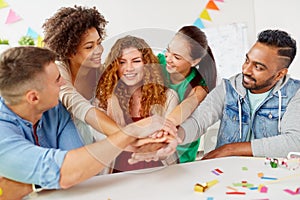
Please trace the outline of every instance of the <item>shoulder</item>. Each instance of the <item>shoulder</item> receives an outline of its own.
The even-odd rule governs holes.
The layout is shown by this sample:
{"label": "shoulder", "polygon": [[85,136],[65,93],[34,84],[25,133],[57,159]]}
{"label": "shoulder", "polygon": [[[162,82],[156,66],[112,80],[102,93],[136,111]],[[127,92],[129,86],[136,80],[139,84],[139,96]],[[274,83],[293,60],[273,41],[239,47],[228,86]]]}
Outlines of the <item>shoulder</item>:
{"label": "shoulder", "polygon": [[166,92],[166,95],[169,96],[173,96],[178,97],[178,95],[176,91],[170,88],[168,88]]}
{"label": "shoulder", "polygon": [[43,113],[44,116],[50,116],[50,119],[59,118],[62,116],[66,117],[70,116],[70,114],[65,107],[61,102],[60,100],[59,103],[54,107],[50,109]]}
{"label": "shoulder", "polygon": [[66,79],[67,78],[71,76],[71,74],[69,66],[65,63],[60,61],[57,61],[55,62],[58,68],[58,69],[63,77],[64,78]]}

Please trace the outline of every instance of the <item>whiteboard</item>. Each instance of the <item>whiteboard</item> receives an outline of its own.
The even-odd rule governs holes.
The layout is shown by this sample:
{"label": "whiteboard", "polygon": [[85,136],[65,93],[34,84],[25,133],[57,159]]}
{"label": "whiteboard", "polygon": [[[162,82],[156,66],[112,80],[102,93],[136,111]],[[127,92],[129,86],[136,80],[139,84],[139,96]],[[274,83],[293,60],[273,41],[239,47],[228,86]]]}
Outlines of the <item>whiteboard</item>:
{"label": "whiteboard", "polygon": [[247,29],[247,25],[240,23],[234,23],[232,24],[224,25],[217,27],[210,28],[206,28],[202,29],[205,33],[207,37],[208,43],[211,48],[214,55],[217,67],[218,78],[219,82],[221,78],[228,78],[237,73],[241,73],[242,65],[245,59],[245,55],[248,50]]}

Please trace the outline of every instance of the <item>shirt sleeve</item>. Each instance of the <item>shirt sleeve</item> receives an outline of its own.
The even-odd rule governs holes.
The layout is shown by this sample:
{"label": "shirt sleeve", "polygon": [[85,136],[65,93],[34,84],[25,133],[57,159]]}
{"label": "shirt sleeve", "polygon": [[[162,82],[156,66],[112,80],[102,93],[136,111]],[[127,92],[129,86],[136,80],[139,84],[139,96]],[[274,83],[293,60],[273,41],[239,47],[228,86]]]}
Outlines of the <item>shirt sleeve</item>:
{"label": "shirt sleeve", "polygon": [[29,137],[33,127],[26,125],[22,125],[19,123],[14,121],[0,123],[0,128],[1,132],[0,137],[0,175],[13,180],[30,184],[32,183],[37,184],[47,189],[56,189],[60,188],[59,182],[60,180],[60,170],[66,154],[68,150],[74,149],[83,146],[81,139],[69,114],[60,102],[57,106],[45,112],[40,120],[37,132],[42,135],[39,139],[40,146],[35,145]]}
{"label": "shirt sleeve", "polygon": [[224,106],[225,96],[225,85],[223,80],[222,83],[209,93],[206,97],[199,105],[189,118],[181,124],[181,126],[184,130],[184,132],[189,134],[185,134],[185,138],[182,144],[184,145],[185,144],[190,143],[198,139],[201,135],[205,133],[208,127],[209,127],[215,123],[221,118]]}
{"label": "shirt sleeve", "polygon": [[[49,110],[48,116],[47,114],[46,120],[51,121],[56,118],[58,119],[57,124],[58,124],[57,141],[57,148],[63,150],[69,150],[81,147],[83,146],[83,142],[81,137],[70,115],[70,114],[62,104],[61,103],[55,108],[59,109],[56,111],[52,110],[50,111],[55,111],[51,113]],[[58,118],[56,117],[58,114]]]}
{"label": "shirt sleeve", "polygon": [[179,103],[179,98],[177,93],[172,89],[168,89],[166,95],[167,93],[167,99],[165,109],[165,116],[166,116],[174,110],[175,108]]}
{"label": "shirt sleeve", "polygon": [[1,134],[0,143],[0,172],[1,176],[17,181],[31,184],[32,183],[40,185],[44,188],[51,189],[55,189],[60,188],[59,184],[60,174],[60,168],[63,162],[65,156],[67,152],[61,150],[50,148],[45,148],[35,145],[22,136],[19,129],[15,126],[5,126],[1,125],[1,130],[6,134]]}
{"label": "shirt sleeve", "polygon": [[286,157],[289,152],[300,152],[300,125],[299,121],[300,117],[300,88],[294,97],[290,101],[288,105],[285,113],[282,118],[281,125],[281,133],[280,135],[267,138],[255,139],[251,141],[251,145],[253,156],[274,157]]}
{"label": "shirt sleeve", "polygon": [[60,71],[62,77],[65,79],[66,83],[62,86],[61,85],[61,89],[59,97],[63,104],[72,115],[77,118],[84,122],[85,122],[85,117],[87,113],[90,109],[94,107],[91,103],[80,94],[75,88],[72,83],[71,74],[67,66],[66,66],[60,62],[57,63],[57,64]]}

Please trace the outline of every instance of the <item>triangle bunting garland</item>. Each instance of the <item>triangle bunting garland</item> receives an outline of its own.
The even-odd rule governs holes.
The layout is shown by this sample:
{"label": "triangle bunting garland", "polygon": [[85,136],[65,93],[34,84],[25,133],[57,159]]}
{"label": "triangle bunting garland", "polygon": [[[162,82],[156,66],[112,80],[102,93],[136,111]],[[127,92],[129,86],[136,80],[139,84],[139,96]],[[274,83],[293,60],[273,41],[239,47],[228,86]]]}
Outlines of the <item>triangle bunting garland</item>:
{"label": "triangle bunting garland", "polygon": [[21,20],[22,18],[18,15],[11,9],[10,8],[9,13],[6,20],[5,24],[9,24],[14,23]]}
{"label": "triangle bunting garland", "polygon": [[10,6],[3,0],[0,0],[0,9],[3,8]]}
{"label": "triangle bunting garland", "polygon": [[212,21],[212,20],[209,14],[208,10],[219,10],[219,8],[216,4],[215,1],[222,2],[224,2],[224,0],[209,0],[207,4],[206,5],[206,6],[202,11],[199,16],[194,22],[193,24],[199,28],[202,29],[200,28],[205,28],[204,23],[203,25],[202,19],[210,21]]}
{"label": "triangle bunting garland", "polygon": [[205,8],[200,15],[200,18],[203,19],[210,21],[211,21],[210,15],[209,14],[207,10]]}
{"label": "triangle bunting garland", "polygon": [[201,29],[205,28],[201,19],[199,18],[197,18],[193,24],[194,25]]}
{"label": "triangle bunting garland", "polygon": [[27,31],[27,34],[25,35],[32,37],[33,39],[37,39],[38,38],[38,34],[31,28],[29,27]]}
{"label": "triangle bunting garland", "polygon": [[216,10],[220,10],[219,9],[215,3],[213,3],[215,2],[211,0],[207,3],[206,8],[207,9]]}

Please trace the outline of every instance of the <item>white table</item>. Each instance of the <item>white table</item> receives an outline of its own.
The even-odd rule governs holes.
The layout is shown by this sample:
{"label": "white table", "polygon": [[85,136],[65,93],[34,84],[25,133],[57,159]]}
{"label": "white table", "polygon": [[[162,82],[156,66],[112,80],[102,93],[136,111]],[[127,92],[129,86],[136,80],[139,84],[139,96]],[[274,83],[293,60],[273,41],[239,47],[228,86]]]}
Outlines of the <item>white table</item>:
{"label": "white table", "polygon": [[[38,200],[59,200],[63,199],[68,200],[134,200],[173,199],[188,200],[211,199],[215,200],[234,199],[271,199],[269,200],[278,199],[300,199],[300,194],[296,195],[292,195],[282,190],[289,189],[293,191],[300,187],[300,169],[292,171],[285,168],[272,168],[264,163],[265,159],[261,158],[237,157],[223,158],[201,161],[170,166],[153,170],[146,170],[108,175],[96,176],[78,185],[66,190],[48,191],[43,191],[37,195],[39,196],[32,198]],[[268,181],[257,177],[260,172],[264,173],[264,177],[273,177],[284,180],[271,183],[266,185],[268,189],[268,193],[262,193],[257,190],[252,190],[246,187],[238,186],[234,187],[232,183],[240,183],[244,181],[255,186]],[[202,193],[194,192],[194,185],[197,183],[203,183],[216,179],[220,182],[213,186]],[[229,195],[225,193],[232,191],[226,187],[231,186],[241,191],[247,193],[244,195]],[[217,168],[224,172],[218,176],[211,172]]]}

